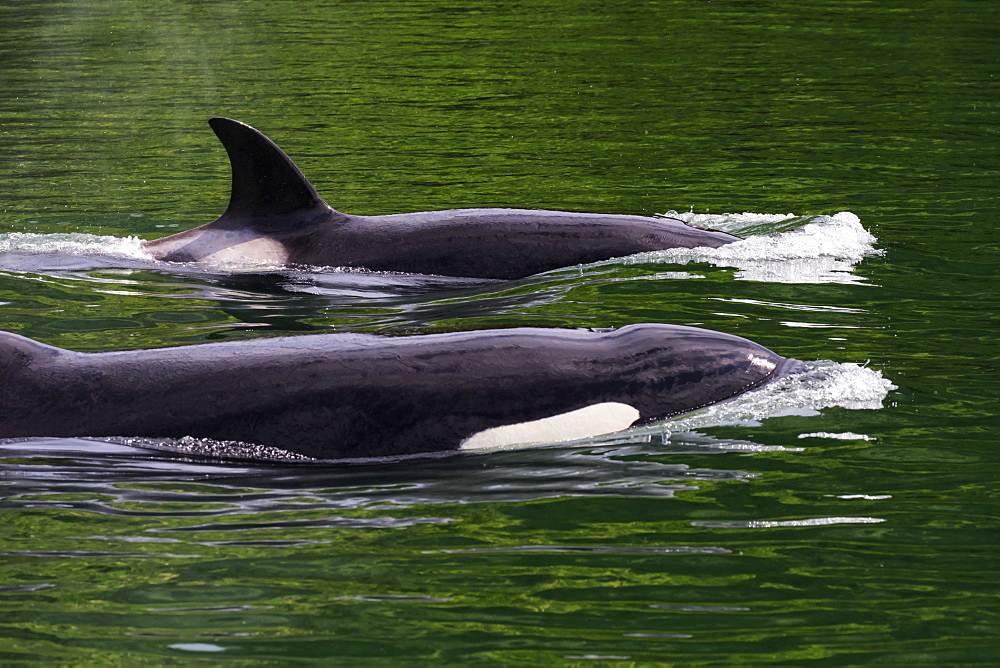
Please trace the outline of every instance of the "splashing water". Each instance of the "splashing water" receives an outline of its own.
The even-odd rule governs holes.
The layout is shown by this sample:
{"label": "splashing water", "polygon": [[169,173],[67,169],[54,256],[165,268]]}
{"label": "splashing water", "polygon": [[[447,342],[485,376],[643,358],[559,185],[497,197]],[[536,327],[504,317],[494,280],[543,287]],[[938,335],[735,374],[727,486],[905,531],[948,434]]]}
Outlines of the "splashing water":
{"label": "splashing water", "polygon": [[881,408],[888,392],[898,388],[877,370],[853,363],[839,363],[828,361],[806,362],[806,372],[781,378],[755,391],[744,394],[731,401],[713,405],[701,411],[661,423],[658,427],[678,431],[730,424],[757,424],[763,419],[788,415],[815,415],[825,408],[838,407],[856,410],[872,410]]}
{"label": "splashing water", "polygon": [[14,232],[0,235],[0,253],[90,255],[121,257],[136,259],[152,259],[142,246],[142,240],[135,236],[119,237],[78,233],[67,233],[45,234]]}
{"label": "splashing water", "polygon": [[811,218],[800,218],[790,214],[702,214],[667,212],[668,216],[677,218],[697,227],[706,227],[745,236],[743,240],[715,248],[680,248],[646,252],[630,256],[623,261],[628,264],[704,262],[737,268],[736,277],[744,280],[786,283],[862,283],[864,279],[851,273],[859,262],[866,257],[883,254],[875,245],[877,238],[862,227],[859,217],[849,212],[841,212],[831,216],[824,215]]}

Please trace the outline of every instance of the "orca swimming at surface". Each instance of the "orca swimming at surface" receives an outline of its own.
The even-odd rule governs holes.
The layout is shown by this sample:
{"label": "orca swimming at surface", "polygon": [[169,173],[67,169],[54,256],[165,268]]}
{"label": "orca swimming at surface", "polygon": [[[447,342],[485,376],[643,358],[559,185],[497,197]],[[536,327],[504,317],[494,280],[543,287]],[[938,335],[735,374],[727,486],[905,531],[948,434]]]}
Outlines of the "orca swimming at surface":
{"label": "orca swimming at surface", "polygon": [[246,259],[278,264],[353,267],[379,271],[494,279],[515,279],[550,270],[648,251],[682,247],[717,247],[740,239],[726,233],[695,228],[672,218],[504,208],[475,208],[369,216],[348,215],[330,207],[292,161],[276,144],[251,126],[228,118],[212,118],[209,123],[229,153],[232,170],[232,188],[229,206],[218,220],[171,236],[144,242],[144,246],[156,259],[178,262],[205,263]]}
{"label": "orca swimming at surface", "polygon": [[745,338],[693,327],[638,323],[610,332],[525,328],[393,337],[357,334],[324,334],[199,344],[171,348],[95,353],[73,352],[0,331],[0,438],[51,437],[97,437],[202,438],[270,446],[317,459],[363,458],[533,443],[551,443],[611,433],[722,402],[806,367],[801,361],[781,356]]}

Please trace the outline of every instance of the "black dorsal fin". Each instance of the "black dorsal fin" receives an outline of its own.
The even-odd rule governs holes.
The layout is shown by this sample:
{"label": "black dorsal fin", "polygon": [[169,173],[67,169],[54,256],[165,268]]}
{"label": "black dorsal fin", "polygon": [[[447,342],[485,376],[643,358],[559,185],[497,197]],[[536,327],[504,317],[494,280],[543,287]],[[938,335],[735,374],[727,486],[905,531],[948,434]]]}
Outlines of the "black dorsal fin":
{"label": "black dorsal fin", "polygon": [[209,119],[210,125],[225,147],[229,155],[232,171],[232,186],[230,202],[223,218],[238,219],[272,218],[293,213],[319,209],[328,210],[328,206],[295,164],[274,142],[253,127],[238,121],[221,117]]}

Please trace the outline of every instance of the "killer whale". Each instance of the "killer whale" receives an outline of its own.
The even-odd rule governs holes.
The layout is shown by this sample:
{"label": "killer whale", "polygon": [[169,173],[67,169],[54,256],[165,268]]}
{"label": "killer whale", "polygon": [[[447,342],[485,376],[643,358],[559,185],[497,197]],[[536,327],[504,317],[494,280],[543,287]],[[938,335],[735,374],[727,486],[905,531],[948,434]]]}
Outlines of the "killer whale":
{"label": "killer whale", "polygon": [[94,353],[73,352],[0,331],[0,438],[125,436],[162,438],[194,437],[259,444],[321,459],[391,456],[529,442],[552,442],[613,432],[725,401],[786,374],[804,370],[804,363],[777,354],[747,339],[700,328],[640,323],[609,332],[525,328],[392,337],[357,334],[324,334],[199,344],[170,348]]}
{"label": "killer whale", "polygon": [[229,154],[232,172],[231,197],[226,211],[214,222],[143,244],[154,258],[167,261],[205,263],[245,259],[277,264],[351,267],[381,271],[493,279],[515,279],[554,269],[648,251],[679,247],[717,247],[740,239],[727,233],[694,228],[677,219],[639,216],[505,208],[478,208],[368,216],[349,215],[330,208],[294,163],[274,142],[252,127],[235,120],[218,117],[208,121]]}

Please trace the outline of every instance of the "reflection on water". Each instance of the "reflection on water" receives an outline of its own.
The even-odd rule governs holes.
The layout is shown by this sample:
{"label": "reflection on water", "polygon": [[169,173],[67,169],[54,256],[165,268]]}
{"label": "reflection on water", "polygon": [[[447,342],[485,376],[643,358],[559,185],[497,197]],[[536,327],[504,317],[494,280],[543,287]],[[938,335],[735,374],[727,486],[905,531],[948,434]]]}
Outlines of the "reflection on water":
{"label": "reflection on water", "polygon": [[[278,507],[287,502],[315,504],[309,508],[370,508],[385,503],[384,509],[433,504],[530,501],[565,496],[600,496],[611,495],[669,497],[689,481],[739,480],[754,476],[743,471],[693,468],[672,458],[667,463],[658,459],[665,455],[732,453],[732,445],[694,434],[648,445],[616,444],[558,448],[554,447],[471,455],[462,453],[388,461],[329,464],[284,462],[249,462],[188,455],[160,448],[154,450],[93,439],[36,439],[0,442],[0,469],[8,482],[3,503],[12,506],[46,507],[46,494],[55,505],[118,514],[122,504],[192,502],[202,506],[194,515],[226,515]],[[190,491],[174,491],[175,483],[191,483]],[[752,443],[736,444],[740,452],[752,452]],[[74,494],[84,494],[87,499],[71,500]],[[758,451],[771,451],[774,447],[757,446]]]}

